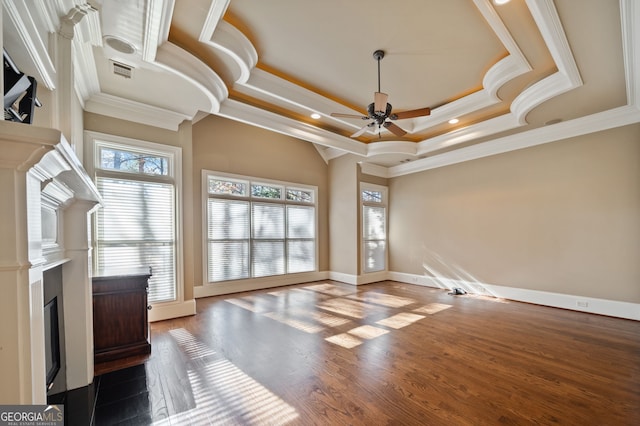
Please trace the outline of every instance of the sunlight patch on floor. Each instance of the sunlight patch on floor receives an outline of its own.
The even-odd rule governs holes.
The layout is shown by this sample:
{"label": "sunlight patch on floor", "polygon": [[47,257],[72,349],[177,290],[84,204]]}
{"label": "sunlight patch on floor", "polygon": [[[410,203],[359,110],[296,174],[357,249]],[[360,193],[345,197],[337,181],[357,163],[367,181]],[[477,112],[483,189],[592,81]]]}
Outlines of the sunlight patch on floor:
{"label": "sunlight patch on floor", "polygon": [[389,333],[389,331],[384,329],[369,325],[362,325],[364,326],[357,327],[348,331],[349,334],[354,335],[360,338],[369,340],[380,336]]}
{"label": "sunlight patch on floor", "polygon": [[326,326],[332,327],[336,327],[341,326],[347,324],[351,322],[349,319],[328,314],[323,312],[313,311],[311,314],[314,320]]}
{"label": "sunlight patch on floor", "polygon": [[389,307],[398,308],[406,306],[415,303],[413,299],[397,296],[377,292],[372,291],[366,292],[359,296],[355,295],[349,296],[349,298],[360,300],[364,302],[377,304]]}
{"label": "sunlight patch on floor", "polygon": [[348,316],[354,318],[362,319],[374,310],[375,306],[352,300],[341,298],[336,298],[324,301],[316,306],[321,309],[330,311],[342,315]]}
{"label": "sunlight patch on floor", "polygon": [[190,359],[194,360],[213,355],[217,352],[214,351],[206,345],[195,339],[191,333],[181,327],[180,329],[175,329],[169,330],[169,334],[173,337]]}
{"label": "sunlight patch on floor", "polygon": [[427,318],[424,316],[406,312],[403,312],[381,320],[380,320],[375,323],[381,325],[395,329],[399,329],[405,327],[414,323],[422,319]]}
{"label": "sunlight patch on floor", "polygon": [[266,313],[265,312],[264,316],[307,333],[315,334],[325,329],[324,327],[301,320],[296,319],[287,317],[281,314],[274,312]]}
{"label": "sunlight patch on floor", "polygon": [[333,284],[325,283],[318,284],[307,286],[301,287],[304,289],[310,290],[335,296],[343,296],[352,294],[356,291],[353,290],[342,288]]}
{"label": "sunlight patch on floor", "polygon": [[248,301],[246,297],[242,298],[233,298],[225,299],[225,303],[226,302],[230,303],[247,310],[256,313],[262,313],[266,311],[265,307],[257,306],[254,300],[249,299]]}
{"label": "sunlight patch on floor", "polygon": [[297,308],[299,309],[291,309],[289,312],[292,317],[303,318],[308,318],[312,319],[316,322],[328,327],[338,327],[349,323],[353,320],[347,319],[349,318],[340,317],[323,312],[319,311],[310,311]]}
{"label": "sunlight patch on floor", "polygon": [[[196,407],[153,423],[159,426],[189,426],[197,424],[285,425],[297,419],[299,415],[295,409],[258,382],[249,376],[227,359],[221,358],[208,364],[197,370],[190,368],[187,372]],[[200,348],[207,346],[200,342],[191,333],[181,328],[172,334],[181,348],[188,353],[194,348]],[[216,353],[210,349],[210,353]]]}
{"label": "sunlight patch on floor", "polygon": [[335,335],[324,339],[329,342],[343,347],[349,349],[353,348],[363,343],[363,341],[354,336],[347,333],[343,333]]}
{"label": "sunlight patch on floor", "polygon": [[435,303],[431,303],[418,308],[413,310],[413,312],[423,313],[431,315],[442,311],[448,309],[452,307],[452,305],[447,304]]}

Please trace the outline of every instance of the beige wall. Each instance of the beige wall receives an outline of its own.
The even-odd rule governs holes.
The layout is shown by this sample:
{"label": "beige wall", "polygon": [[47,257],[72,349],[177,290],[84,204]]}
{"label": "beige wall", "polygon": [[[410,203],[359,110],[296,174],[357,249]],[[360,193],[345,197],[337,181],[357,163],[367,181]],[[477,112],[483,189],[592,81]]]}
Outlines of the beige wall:
{"label": "beige wall", "polygon": [[311,143],[217,116],[210,116],[193,125],[193,177],[195,192],[193,208],[193,226],[196,237],[194,257],[196,265],[195,285],[202,285],[203,281],[202,219],[201,180],[202,169],[298,183],[318,186],[318,212],[319,271],[327,270],[329,265],[327,180],[328,166]]}
{"label": "beige wall", "polygon": [[[200,240],[194,236],[193,219],[193,211],[194,199],[199,200],[199,195],[194,197],[192,133],[192,123],[186,121],[181,124],[177,132],[91,113],[84,112],[84,125],[86,130],[173,146],[182,147],[182,166],[183,170],[182,183],[182,195],[183,201],[182,210],[183,224],[181,237],[183,241],[183,269],[182,274],[184,282],[184,300],[193,299],[193,290],[195,271],[194,248]],[[85,162],[92,153],[87,150],[85,154]]]}
{"label": "beige wall", "polygon": [[183,192],[185,299],[193,298],[193,285],[202,285],[202,236],[201,171],[205,169],[315,185],[319,187],[319,269],[352,275],[359,275],[358,181],[389,185],[389,271],[440,276],[497,285],[632,302],[640,302],[640,195],[640,125],[629,126],[388,180],[362,174],[357,165],[358,157],[347,155],[334,159],[327,165],[310,143],[219,117],[210,116],[193,125],[183,124],[178,133],[92,114],[84,113],[85,129],[183,147],[184,188]]}
{"label": "beige wall", "polygon": [[353,155],[345,155],[329,161],[329,193],[330,253],[330,270],[334,272],[356,276],[359,270],[359,233],[358,220],[359,216],[358,189],[358,164],[359,158]]}
{"label": "beige wall", "polygon": [[498,285],[638,303],[640,297],[640,125],[634,125],[392,179],[390,183],[390,270],[414,274],[441,276]]}

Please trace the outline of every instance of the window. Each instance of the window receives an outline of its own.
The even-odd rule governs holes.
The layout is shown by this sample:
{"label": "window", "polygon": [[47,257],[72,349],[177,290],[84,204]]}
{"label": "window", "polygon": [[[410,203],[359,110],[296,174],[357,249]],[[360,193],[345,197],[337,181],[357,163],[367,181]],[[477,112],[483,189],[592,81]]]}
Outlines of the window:
{"label": "window", "polygon": [[149,303],[174,301],[178,299],[177,266],[177,191],[176,178],[180,161],[180,152],[178,148],[138,141],[129,141],[125,144],[95,140],[94,145],[94,166],[97,186],[103,198],[103,207],[97,211],[95,223],[94,254],[96,268],[123,269],[140,266],[151,266],[152,276],[149,281]]}
{"label": "window", "polygon": [[206,276],[207,282],[217,282],[316,271],[316,188],[302,185],[205,171],[203,175],[203,188],[205,188],[207,237],[206,244],[207,257]]}
{"label": "window", "polygon": [[361,189],[362,223],[362,240],[363,272],[367,273],[372,272],[384,271],[386,269],[387,247],[387,231],[386,227],[387,219],[387,187],[370,184],[362,183]]}

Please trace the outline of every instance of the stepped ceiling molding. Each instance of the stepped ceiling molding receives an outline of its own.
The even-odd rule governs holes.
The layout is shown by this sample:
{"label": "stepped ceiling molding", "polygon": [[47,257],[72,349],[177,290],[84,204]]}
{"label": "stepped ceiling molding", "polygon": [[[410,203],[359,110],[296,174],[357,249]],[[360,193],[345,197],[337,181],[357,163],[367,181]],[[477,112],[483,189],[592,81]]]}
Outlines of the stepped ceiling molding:
{"label": "stepped ceiling molding", "polygon": [[[348,2],[331,0],[321,2],[228,0],[54,0],[3,0],[5,46],[23,46],[19,52],[9,52],[16,62],[49,89],[55,89],[56,73],[48,49],[49,32],[73,37],[76,89],[86,111],[174,130],[185,120],[197,121],[211,113],[312,142],[325,161],[348,153],[360,156],[365,173],[392,177],[527,147],[640,121],[638,102],[640,66],[640,0],[513,0],[502,6],[490,0],[407,0],[400,5],[381,0]],[[330,116],[331,112],[364,115],[377,87],[377,65],[372,55],[377,48],[386,51],[381,64],[381,91],[387,93],[394,112],[429,107],[432,115],[394,122],[409,133],[402,138],[376,126],[356,139],[349,137],[367,122]],[[130,79],[114,73],[114,65],[130,68]]]}

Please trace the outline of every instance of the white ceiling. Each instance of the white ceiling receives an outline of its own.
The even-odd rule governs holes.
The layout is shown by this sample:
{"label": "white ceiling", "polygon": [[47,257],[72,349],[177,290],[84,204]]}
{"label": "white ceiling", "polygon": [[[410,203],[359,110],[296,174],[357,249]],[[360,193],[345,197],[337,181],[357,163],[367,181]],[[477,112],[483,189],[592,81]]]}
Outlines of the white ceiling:
{"label": "white ceiling", "polygon": [[[209,114],[216,114],[303,139],[314,144],[326,160],[349,152],[360,156],[368,171],[388,177],[555,140],[590,131],[640,121],[636,100],[640,1],[634,0],[513,0],[501,7],[488,0],[405,0],[398,2],[375,0],[306,2],[295,0],[92,0],[87,29],[77,24],[76,49],[80,71],[77,85],[88,111],[173,129],[184,119],[198,120]],[[356,139],[348,137],[368,122],[329,116],[332,112],[364,114],[377,88],[377,65],[371,54],[378,49],[386,51],[381,65],[381,90],[387,93],[394,112],[426,107],[432,108],[432,116],[401,120],[395,123],[410,133],[400,138],[378,127]],[[41,6],[34,20],[56,20],[44,16],[81,4],[80,0],[60,0],[54,5]],[[113,74],[113,61],[133,67],[131,79]],[[117,49],[130,42],[135,52],[126,54],[111,47],[113,38]],[[312,111],[321,114],[320,120],[309,118]],[[447,122],[454,117],[461,121],[454,126]],[[100,28],[90,28],[95,20]]]}

